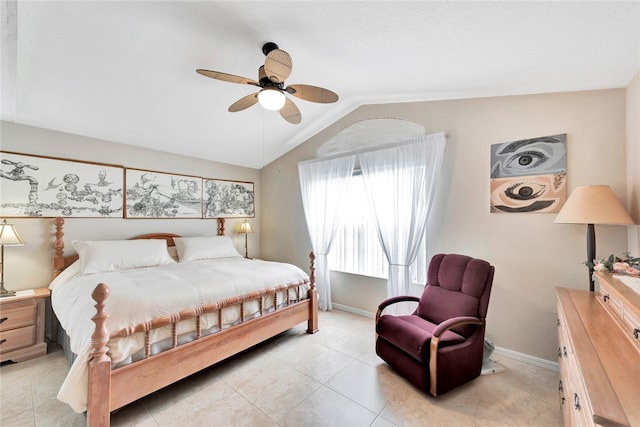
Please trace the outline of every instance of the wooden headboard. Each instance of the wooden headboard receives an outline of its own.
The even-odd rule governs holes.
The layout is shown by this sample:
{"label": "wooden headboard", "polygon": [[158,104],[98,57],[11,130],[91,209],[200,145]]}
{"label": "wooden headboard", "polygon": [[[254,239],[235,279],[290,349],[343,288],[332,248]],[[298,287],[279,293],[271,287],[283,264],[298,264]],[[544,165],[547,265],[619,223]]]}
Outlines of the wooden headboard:
{"label": "wooden headboard", "polygon": [[[78,260],[79,256],[76,254],[64,256],[64,243],[63,239],[64,233],[63,231],[64,221],[63,217],[58,217],[53,221],[56,229],[55,234],[53,265],[53,278],[57,277],[61,272],[74,262]],[[136,236],[129,239],[131,240],[144,239],[162,239],[166,240],[168,246],[175,246],[174,237],[181,237],[180,235],[171,233],[153,233]],[[225,218],[218,218],[218,224],[217,235],[222,236],[225,232]]]}

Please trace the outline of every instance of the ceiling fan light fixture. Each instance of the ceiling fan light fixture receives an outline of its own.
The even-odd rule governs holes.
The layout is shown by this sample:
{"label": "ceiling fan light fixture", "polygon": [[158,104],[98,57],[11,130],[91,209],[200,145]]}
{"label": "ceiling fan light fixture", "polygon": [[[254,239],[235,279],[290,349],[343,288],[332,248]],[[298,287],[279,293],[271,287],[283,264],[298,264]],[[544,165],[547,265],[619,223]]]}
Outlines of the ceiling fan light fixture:
{"label": "ceiling fan light fixture", "polygon": [[286,101],[286,97],[279,89],[273,88],[265,87],[257,95],[260,105],[264,108],[271,111],[276,111],[281,109],[284,105]]}

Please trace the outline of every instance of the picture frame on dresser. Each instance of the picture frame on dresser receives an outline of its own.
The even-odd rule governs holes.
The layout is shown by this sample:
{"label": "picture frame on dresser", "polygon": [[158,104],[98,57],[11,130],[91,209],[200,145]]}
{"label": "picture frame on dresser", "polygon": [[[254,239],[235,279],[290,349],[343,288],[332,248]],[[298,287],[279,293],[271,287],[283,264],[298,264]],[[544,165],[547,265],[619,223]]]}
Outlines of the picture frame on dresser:
{"label": "picture frame on dresser", "polygon": [[94,217],[108,217],[123,218],[124,166],[117,165],[4,151],[0,151],[0,217],[31,217],[42,218],[63,216],[87,218]]}

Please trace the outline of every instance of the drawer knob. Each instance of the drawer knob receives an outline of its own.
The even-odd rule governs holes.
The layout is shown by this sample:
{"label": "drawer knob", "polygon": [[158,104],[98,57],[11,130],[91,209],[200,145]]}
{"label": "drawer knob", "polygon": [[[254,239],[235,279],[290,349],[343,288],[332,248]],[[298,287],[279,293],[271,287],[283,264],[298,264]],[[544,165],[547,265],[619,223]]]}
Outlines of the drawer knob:
{"label": "drawer knob", "polygon": [[565,358],[568,357],[567,350],[566,346],[563,346],[563,354]]}
{"label": "drawer knob", "polygon": [[8,317],[3,317],[1,318],[0,319],[0,324],[1,324],[7,320],[8,320]]}
{"label": "drawer knob", "polygon": [[634,338],[637,339],[640,337],[640,328],[635,328],[633,332]]}
{"label": "drawer knob", "polygon": [[0,341],[0,345],[6,342],[8,340],[4,339],[1,339]]}
{"label": "drawer knob", "polygon": [[558,389],[561,393],[563,390],[562,380],[559,380],[559,384]]}
{"label": "drawer knob", "polygon": [[608,294],[604,294],[603,297],[603,301],[606,303],[610,297],[609,296]]}

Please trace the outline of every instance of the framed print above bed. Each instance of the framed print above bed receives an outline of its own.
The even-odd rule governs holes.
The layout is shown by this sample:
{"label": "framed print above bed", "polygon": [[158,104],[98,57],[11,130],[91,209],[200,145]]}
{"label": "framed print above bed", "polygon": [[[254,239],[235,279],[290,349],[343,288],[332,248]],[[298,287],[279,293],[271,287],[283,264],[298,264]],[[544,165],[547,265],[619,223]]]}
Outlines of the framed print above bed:
{"label": "framed print above bed", "polygon": [[127,168],[125,173],[126,181],[125,218],[202,218],[202,177],[181,175],[152,171]]}
{"label": "framed print above bed", "polygon": [[254,192],[254,182],[245,182],[210,179],[204,179],[203,208],[203,218],[234,218],[255,217]]}
{"label": "framed print above bed", "polygon": [[124,170],[123,166],[87,162],[75,160],[0,151],[0,217],[123,217],[123,202]]}

